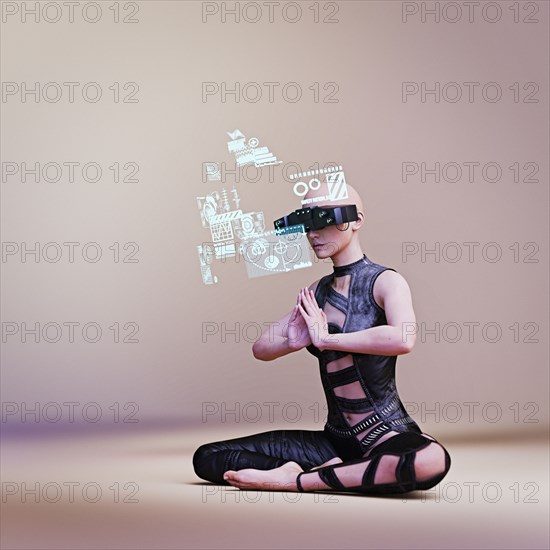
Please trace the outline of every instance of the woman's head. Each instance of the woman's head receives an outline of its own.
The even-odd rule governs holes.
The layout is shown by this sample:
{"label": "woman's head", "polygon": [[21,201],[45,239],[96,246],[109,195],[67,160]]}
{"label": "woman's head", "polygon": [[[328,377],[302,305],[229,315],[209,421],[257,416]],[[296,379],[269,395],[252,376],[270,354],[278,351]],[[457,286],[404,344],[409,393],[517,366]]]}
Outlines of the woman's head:
{"label": "woman's head", "polygon": [[[323,259],[330,257],[337,264],[346,263],[351,258],[361,253],[358,230],[362,227],[365,218],[362,200],[357,191],[351,186],[347,184],[348,197],[344,199],[328,200],[320,198],[329,195],[327,183],[322,183],[318,189],[308,191],[303,199],[319,199],[318,201],[308,202],[307,206],[332,207],[347,204],[355,204],[359,220],[338,225],[331,225],[321,229],[312,229],[307,233],[307,237],[317,257]],[[335,261],[339,258],[343,261]]]}

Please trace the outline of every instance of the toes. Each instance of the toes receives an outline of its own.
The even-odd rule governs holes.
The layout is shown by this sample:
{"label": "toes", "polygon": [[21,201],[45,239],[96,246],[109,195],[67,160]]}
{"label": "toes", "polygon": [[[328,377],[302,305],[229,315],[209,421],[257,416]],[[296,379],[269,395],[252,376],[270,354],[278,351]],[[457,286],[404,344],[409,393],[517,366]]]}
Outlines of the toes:
{"label": "toes", "polygon": [[242,488],[243,484],[242,476],[236,471],[228,471],[224,473],[224,480],[228,482],[231,485],[238,488]]}

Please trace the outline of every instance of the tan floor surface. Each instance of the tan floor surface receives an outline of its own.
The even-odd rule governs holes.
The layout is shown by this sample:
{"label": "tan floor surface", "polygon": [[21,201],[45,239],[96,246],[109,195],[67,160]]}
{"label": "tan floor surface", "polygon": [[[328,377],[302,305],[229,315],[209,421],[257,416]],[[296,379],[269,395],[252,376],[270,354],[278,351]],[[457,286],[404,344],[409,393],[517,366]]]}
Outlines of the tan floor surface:
{"label": "tan floor surface", "polygon": [[209,484],[195,477],[191,464],[192,452],[200,443],[244,435],[251,432],[225,429],[178,429],[106,433],[91,435],[60,434],[36,437],[6,438],[2,452],[2,549],[71,549],[318,548],[439,548],[496,548],[500,549],[549,548],[549,481],[548,446],[544,439],[487,440],[481,437],[469,443],[457,438],[442,438],[453,459],[451,471],[437,489],[402,496],[374,497],[336,493],[312,493],[308,494],[243,491]]}

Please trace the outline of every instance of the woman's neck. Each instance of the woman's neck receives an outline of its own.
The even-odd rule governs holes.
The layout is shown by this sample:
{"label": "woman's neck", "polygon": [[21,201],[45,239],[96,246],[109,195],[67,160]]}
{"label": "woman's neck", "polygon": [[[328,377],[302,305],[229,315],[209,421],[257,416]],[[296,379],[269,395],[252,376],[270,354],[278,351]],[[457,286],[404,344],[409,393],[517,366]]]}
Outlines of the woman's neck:
{"label": "woman's neck", "polygon": [[334,255],[331,258],[335,267],[347,265],[357,261],[361,259],[364,255],[359,244],[350,243],[350,245],[344,249],[338,252]]}

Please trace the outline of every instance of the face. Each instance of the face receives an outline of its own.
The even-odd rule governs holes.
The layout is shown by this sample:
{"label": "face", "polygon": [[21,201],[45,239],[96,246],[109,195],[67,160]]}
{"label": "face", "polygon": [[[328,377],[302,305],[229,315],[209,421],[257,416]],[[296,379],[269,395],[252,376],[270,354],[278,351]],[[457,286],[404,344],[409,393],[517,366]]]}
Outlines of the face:
{"label": "face", "polygon": [[[309,242],[318,259],[323,259],[331,257],[346,247],[352,239],[352,232],[348,224],[333,225],[320,229],[313,229],[306,234]],[[316,206],[325,206],[329,207],[335,205],[327,204],[316,204]]]}
{"label": "face", "polygon": [[357,231],[362,225],[364,217],[362,200],[358,193],[351,185],[347,184],[348,195],[346,199],[334,200],[326,201],[325,199],[330,193],[327,184],[323,183],[318,189],[310,189],[304,198],[309,199],[319,198],[319,202],[315,201],[311,206],[328,207],[338,206],[344,204],[355,204],[360,217],[360,221],[345,224],[328,226],[322,229],[317,230],[313,230],[307,233],[308,240],[318,258],[323,259],[332,257],[336,254],[344,249],[349,245]]}

